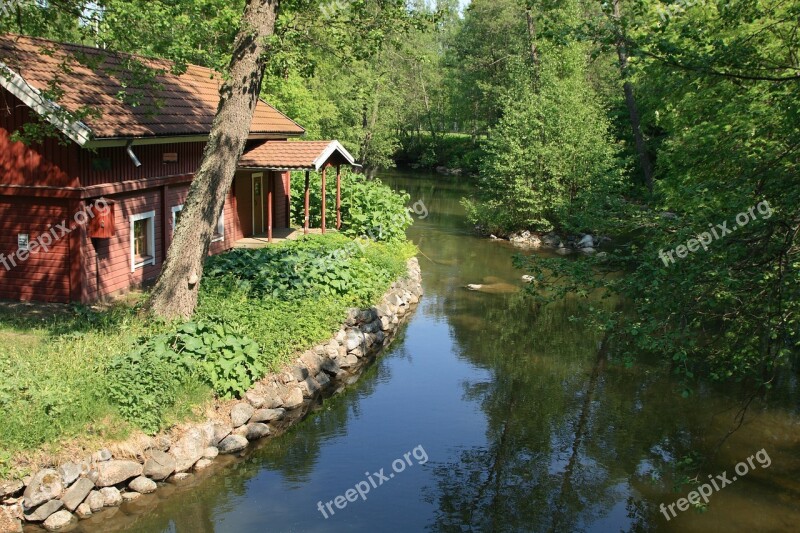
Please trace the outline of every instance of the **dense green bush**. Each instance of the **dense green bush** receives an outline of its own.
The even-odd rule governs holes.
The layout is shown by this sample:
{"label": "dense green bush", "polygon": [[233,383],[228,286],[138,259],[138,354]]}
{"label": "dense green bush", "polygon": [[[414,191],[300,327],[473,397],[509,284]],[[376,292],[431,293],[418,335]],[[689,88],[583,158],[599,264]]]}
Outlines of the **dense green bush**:
{"label": "dense green bush", "polygon": [[480,169],[480,163],[485,153],[482,141],[476,140],[465,134],[438,134],[435,140],[429,133],[423,133],[418,135],[401,137],[401,145],[395,156],[396,163],[402,166],[434,170],[437,167],[442,166],[452,169],[461,169],[465,175],[477,175]]}
{"label": "dense green bush", "polygon": [[[380,241],[405,240],[405,231],[413,222],[406,206],[410,198],[407,194],[398,194],[380,181],[367,179],[362,175],[343,170],[342,175],[342,224],[341,233],[354,238],[364,236]],[[304,177],[301,173],[292,176],[292,221],[302,226],[304,214]],[[310,223],[312,227],[321,227],[321,175],[313,174],[310,180]],[[329,228],[335,227],[336,219],[336,189],[335,176],[329,176],[326,185],[326,223]]]}
{"label": "dense green bush", "polygon": [[158,431],[165,425],[164,414],[185,390],[197,383],[207,384],[220,398],[239,397],[267,372],[275,369],[299,348],[321,341],[339,327],[349,307],[371,305],[405,269],[405,260],[414,253],[414,247],[405,241],[396,240],[386,243],[352,240],[340,234],[317,235],[261,249],[237,250],[208,259],[195,320],[181,325],[172,332],[142,339],[137,348],[114,359],[108,369],[108,395],[125,419],[151,433]]}

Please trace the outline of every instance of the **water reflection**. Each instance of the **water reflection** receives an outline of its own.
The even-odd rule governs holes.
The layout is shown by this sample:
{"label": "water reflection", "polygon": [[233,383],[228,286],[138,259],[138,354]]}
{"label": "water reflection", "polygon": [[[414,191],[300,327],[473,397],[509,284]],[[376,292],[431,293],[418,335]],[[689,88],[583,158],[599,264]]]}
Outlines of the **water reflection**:
{"label": "water reflection", "polygon": [[[481,293],[464,290],[465,285],[488,280],[522,289],[523,283],[509,260],[516,250],[505,244],[472,237],[459,202],[466,190],[456,181],[433,177],[392,175],[386,181],[425,203],[430,216],[416,222],[409,234],[420,247],[426,295],[402,338],[349,391],[328,401],[303,424],[238,460],[227,459],[184,486],[169,488],[122,507],[111,520],[100,517],[80,524],[83,531],[172,531],[176,532],[273,531],[795,531],[800,519],[800,458],[797,407],[790,402],[797,380],[784,376],[770,407],[753,406],[744,426],[713,455],[721,439],[729,430],[740,404],[733,390],[702,389],[690,399],[681,398],[678,385],[657,361],[630,366],[598,349],[603,338],[571,320],[584,311],[577,299],[537,310],[522,292]],[[695,450],[713,458],[702,474],[723,472],[762,448],[768,449],[773,465],[755,471],[714,495],[707,513],[687,511],[668,522],[658,511],[659,503],[672,503],[690,488],[675,492],[674,464]],[[431,461],[414,467],[327,520],[316,511],[317,501],[327,501],[417,445],[423,445]]]}

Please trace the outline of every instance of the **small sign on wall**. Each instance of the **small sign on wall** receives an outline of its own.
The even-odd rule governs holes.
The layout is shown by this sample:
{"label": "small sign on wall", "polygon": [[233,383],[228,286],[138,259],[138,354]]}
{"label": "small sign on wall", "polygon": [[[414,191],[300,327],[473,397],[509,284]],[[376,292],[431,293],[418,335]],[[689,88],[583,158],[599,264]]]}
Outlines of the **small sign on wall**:
{"label": "small sign on wall", "polygon": [[178,161],[178,153],[163,153],[163,162],[166,163],[177,163]]}
{"label": "small sign on wall", "polygon": [[30,251],[29,234],[18,234],[18,249],[21,251]]}

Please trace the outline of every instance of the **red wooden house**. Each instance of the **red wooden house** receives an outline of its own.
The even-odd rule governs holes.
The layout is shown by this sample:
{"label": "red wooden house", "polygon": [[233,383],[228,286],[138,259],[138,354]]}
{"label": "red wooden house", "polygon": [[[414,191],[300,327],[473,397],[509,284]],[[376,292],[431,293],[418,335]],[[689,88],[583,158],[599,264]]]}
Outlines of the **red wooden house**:
{"label": "red wooden house", "polygon": [[[136,58],[156,72],[155,78],[136,88],[130,56],[111,54],[99,49],[13,35],[0,36],[0,298],[5,299],[87,303],[140,286],[158,275],[191,181],[199,165],[219,99],[220,76],[209,69],[191,65],[182,74],[175,73],[167,61]],[[329,166],[353,165],[353,158],[337,141],[291,141],[305,132],[302,127],[261,100],[252,119],[249,140],[219,222],[211,253],[219,253],[235,246],[236,241],[253,236],[270,236],[274,228],[289,228],[290,170],[318,171]],[[36,145],[13,141],[13,133],[36,121],[48,121],[60,130],[64,138],[45,137]]]}

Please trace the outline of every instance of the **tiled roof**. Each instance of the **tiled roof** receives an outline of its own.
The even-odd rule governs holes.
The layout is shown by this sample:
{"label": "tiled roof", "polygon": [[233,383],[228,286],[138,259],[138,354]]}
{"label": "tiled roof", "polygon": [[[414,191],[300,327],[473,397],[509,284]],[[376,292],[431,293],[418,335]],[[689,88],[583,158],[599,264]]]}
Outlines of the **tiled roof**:
{"label": "tiled roof", "polygon": [[[138,58],[141,63],[164,72],[145,88],[135,105],[121,101],[118,95],[126,92],[130,97],[133,91],[124,87],[131,84],[130,70],[123,64],[133,56],[125,54],[113,54],[98,48],[58,43],[42,39],[13,35],[0,35],[0,61],[17,74],[34,89],[43,91],[57,78],[59,88],[65,92],[57,103],[72,113],[84,106],[90,106],[102,113],[99,118],[87,118],[83,121],[96,139],[208,134],[218,106],[221,75],[207,68],[191,65],[181,74],[174,74],[170,71],[172,63],[162,60]],[[251,125],[251,134],[275,134],[298,135],[304,132],[303,128],[266,103],[259,101]]]}
{"label": "tiled roof", "polygon": [[267,168],[285,170],[318,170],[329,161],[342,164],[354,165],[354,159],[344,147],[337,141],[268,141],[245,151],[239,162],[239,167],[250,168]]}

